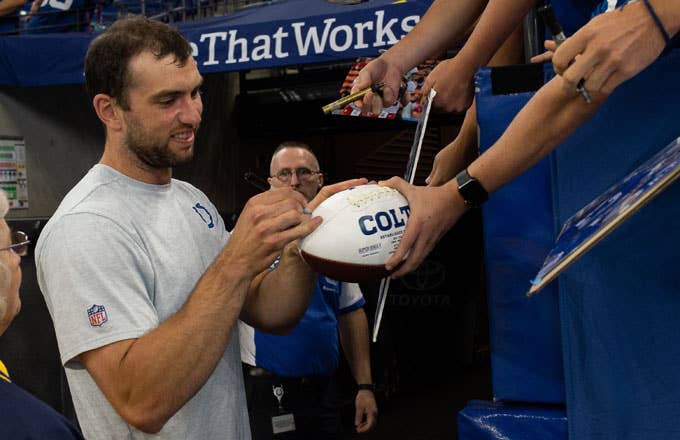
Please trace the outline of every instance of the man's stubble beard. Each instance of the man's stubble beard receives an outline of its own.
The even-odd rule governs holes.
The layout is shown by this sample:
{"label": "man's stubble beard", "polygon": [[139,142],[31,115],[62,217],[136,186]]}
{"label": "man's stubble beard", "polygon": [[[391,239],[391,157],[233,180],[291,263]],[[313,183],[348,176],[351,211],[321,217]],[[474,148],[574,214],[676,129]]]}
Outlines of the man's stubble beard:
{"label": "man's stubble beard", "polygon": [[[124,140],[126,146],[142,163],[150,168],[159,169],[179,166],[189,163],[193,158],[193,146],[190,154],[184,158],[179,158],[170,150],[169,141],[164,142],[147,135],[137,120],[128,120],[129,129]],[[193,131],[196,133],[198,128]]]}

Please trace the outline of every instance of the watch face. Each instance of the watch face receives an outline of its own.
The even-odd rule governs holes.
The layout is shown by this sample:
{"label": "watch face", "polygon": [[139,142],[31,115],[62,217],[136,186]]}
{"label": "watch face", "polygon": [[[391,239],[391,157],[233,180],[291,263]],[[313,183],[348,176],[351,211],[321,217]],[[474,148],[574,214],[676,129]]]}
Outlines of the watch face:
{"label": "watch face", "polygon": [[488,200],[488,194],[479,182],[468,174],[466,170],[463,170],[457,177],[458,189],[466,204],[471,207],[478,207]]}

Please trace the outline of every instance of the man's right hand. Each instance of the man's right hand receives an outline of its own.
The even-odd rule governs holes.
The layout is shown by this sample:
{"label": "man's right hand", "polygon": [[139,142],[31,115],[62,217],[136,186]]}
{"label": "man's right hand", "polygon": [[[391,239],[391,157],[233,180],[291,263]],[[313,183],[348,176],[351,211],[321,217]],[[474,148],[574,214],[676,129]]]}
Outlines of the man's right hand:
{"label": "man's right hand", "polygon": [[[270,232],[267,227],[258,228],[259,232],[243,236],[246,241],[245,246],[237,252],[249,253],[247,262],[238,264],[251,264],[255,270],[260,269],[263,273],[255,276],[250,286],[248,295],[240,316],[242,320],[257,328],[275,334],[284,334],[292,330],[308,306],[317,275],[302,258],[293,240],[310,234],[323,220],[320,216],[308,220],[311,215],[302,213],[302,205],[294,205],[292,217],[296,220],[289,222],[281,222],[272,230],[290,225],[283,233]],[[322,188],[314,199],[307,204],[307,209],[312,210],[328,197],[350,187],[365,184],[367,179],[353,179]],[[278,243],[274,247],[271,242],[279,239],[266,239],[267,233],[281,239],[283,250],[278,251]],[[266,270],[277,255],[282,255],[277,270]],[[268,253],[257,249],[264,246],[277,251]],[[227,264],[230,268],[234,266],[230,260]],[[279,190],[275,189],[264,193],[272,193]],[[235,231],[229,243],[234,239]],[[224,252],[229,252],[228,245]],[[294,224],[298,219],[300,223]],[[280,188],[287,190],[291,188]]]}
{"label": "man's right hand", "polygon": [[312,210],[325,199],[338,192],[353,186],[365,184],[367,179],[352,179],[332,185],[324,186],[313,200],[308,203],[302,194],[289,187],[271,189],[253,197],[247,202],[233,230],[229,241],[223,252],[229,252],[238,266],[254,276],[267,269],[287,244],[307,235],[317,228],[323,221],[320,217],[312,218],[302,210],[306,208]]}
{"label": "man's right hand", "polygon": [[233,257],[237,268],[247,271],[253,277],[268,268],[274,260],[281,252],[285,245],[309,234],[321,224],[321,218],[311,219],[303,211],[307,204],[303,195],[290,187],[273,189],[254,196],[246,204],[232,232],[229,240],[223,252],[229,252]]}

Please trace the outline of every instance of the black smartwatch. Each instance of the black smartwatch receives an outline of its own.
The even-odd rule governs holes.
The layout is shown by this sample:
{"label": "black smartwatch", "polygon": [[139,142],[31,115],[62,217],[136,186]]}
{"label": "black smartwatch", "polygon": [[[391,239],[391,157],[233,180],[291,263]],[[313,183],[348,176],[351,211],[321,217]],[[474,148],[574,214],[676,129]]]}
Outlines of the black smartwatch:
{"label": "black smartwatch", "polygon": [[466,205],[472,208],[477,208],[487,201],[489,197],[487,192],[477,180],[469,175],[467,169],[465,169],[456,176],[456,180],[458,185],[458,190]]}

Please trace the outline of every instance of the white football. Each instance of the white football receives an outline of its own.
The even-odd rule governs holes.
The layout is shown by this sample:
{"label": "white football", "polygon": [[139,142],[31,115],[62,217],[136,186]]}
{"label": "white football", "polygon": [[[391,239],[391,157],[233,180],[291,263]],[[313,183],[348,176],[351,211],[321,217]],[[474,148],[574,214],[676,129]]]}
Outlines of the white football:
{"label": "white football", "polygon": [[309,235],[300,240],[299,246],[302,257],[316,271],[337,280],[349,282],[356,282],[380,279],[389,274],[384,265],[397,248],[404,232],[410,212],[409,204],[405,197],[396,190],[374,184],[370,184],[350,188],[335,194],[324,201],[313,211],[312,217],[320,216],[323,220],[322,224]]}

